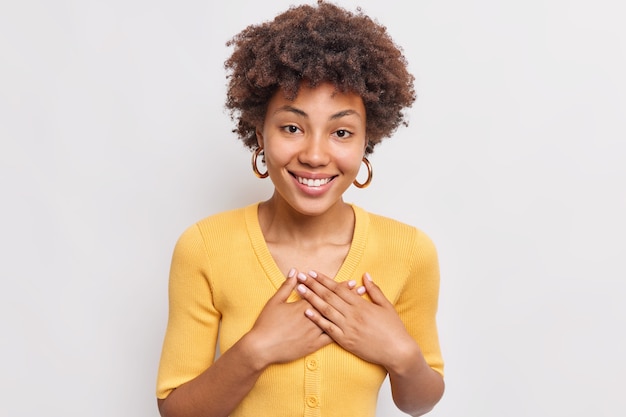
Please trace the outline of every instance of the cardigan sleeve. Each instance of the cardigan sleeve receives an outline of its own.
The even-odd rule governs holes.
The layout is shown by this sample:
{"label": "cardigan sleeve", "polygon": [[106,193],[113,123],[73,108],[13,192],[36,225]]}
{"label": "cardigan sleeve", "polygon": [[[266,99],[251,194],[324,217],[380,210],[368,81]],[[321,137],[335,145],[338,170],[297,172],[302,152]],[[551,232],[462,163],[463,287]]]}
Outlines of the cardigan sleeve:
{"label": "cardigan sleeve", "polygon": [[169,298],[168,321],[163,344],[157,379],[157,398],[164,399],[177,387],[199,375],[214,362],[220,318],[220,314],[215,307],[213,301],[213,294],[209,279],[209,266],[204,241],[198,226],[194,225],[187,229],[180,237],[175,246],[171,263],[168,292]]}
{"label": "cardigan sleeve", "polygon": [[396,302],[396,310],[411,335],[418,343],[426,361],[432,369],[443,375],[443,361],[439,341],[436,318],[438,306],[440,276],[437,252],[435,246],[429,237],[416,228],[416,233],[412,251],[410,272],[407,281]]}

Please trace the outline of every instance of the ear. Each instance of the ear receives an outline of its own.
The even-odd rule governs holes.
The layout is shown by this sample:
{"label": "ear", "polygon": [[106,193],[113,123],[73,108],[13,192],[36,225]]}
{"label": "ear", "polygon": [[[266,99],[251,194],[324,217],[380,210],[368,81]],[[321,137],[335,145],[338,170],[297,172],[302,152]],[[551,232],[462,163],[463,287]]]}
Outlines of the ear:
{"label": "ear", "polygon": [[256,136],[257,140],[257,145],[261,148],[263,148],[264,144],[264,140],[261,128],[257,127],[255,131]]}

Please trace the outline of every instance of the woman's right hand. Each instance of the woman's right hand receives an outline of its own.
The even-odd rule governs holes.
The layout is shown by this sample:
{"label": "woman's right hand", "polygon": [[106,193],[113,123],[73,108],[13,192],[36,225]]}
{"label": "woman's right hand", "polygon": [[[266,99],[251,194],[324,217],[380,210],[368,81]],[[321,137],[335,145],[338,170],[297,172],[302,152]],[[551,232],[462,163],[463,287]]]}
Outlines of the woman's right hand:
{"label": "woman's right hand", "polygon": [[292,269],[284,282],[274,295],[269,299],[252,328],[244,337],[258,360],[258,366],[262,369],[272,364],[289,362],[303,357],[316,351],[334,341],[314,323],[305,316],[304,311],[312,306],[303,298],[293,302],[287,301],[290,295],[298,284],[296,277],[297,271]]}

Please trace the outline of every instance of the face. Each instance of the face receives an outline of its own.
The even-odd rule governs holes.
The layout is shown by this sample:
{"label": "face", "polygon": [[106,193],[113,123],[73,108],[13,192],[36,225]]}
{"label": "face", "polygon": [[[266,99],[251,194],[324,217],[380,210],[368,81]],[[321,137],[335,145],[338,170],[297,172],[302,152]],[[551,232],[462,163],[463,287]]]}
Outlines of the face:
{"label": "face", "polygon": [[287,100],[281,90],[269,102],[263,126],[257,130],[258,143],[264,150],[266,167],[276,190],[273,198],[285,203],[298,212],[305,215],[321,215],[343,203],[342,196],[357,176],[365,150],[366,142],[366,111],[361,97],[355,94],[337,92],[332,84],[325,83],[313,88],[302,85],[295,100]]}

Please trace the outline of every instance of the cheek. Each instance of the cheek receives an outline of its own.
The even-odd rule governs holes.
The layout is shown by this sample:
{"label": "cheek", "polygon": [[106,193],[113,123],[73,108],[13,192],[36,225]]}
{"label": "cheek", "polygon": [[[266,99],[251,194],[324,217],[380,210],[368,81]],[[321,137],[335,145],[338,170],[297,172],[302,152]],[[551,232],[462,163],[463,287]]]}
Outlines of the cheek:
{"label": "cheek", "polygon": [[343,170],[346,174],[351,174],[356,176],[358,174],[362,164],[362,156],[359,152],[358,154],[353,153],[341,159],[341,163]]}
{"label": "cheek", "polygon": [[290,159],[291,152],[285,147],[279,147],[268,145],[265,149],[265,158],[266,166],[271,167],[283,166],[283,165],[287,164]]}

